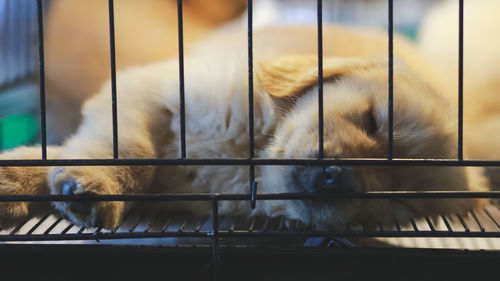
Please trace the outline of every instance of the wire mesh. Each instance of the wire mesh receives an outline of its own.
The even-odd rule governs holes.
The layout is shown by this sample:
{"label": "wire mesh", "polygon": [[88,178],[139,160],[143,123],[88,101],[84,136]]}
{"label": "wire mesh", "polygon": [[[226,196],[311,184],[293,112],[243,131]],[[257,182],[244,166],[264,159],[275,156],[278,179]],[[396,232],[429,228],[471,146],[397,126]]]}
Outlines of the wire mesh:
{"label": "wire mesh", "polygon": [[[262,216],[250,217],[226,215],[222,216],[214,215],[202,217],[188,213],[170,212],[159,210],[133,210],[126,215],[121,224],[114,229],[105,229],[98,227],[82,227],[74,224],[55,213],[50,212],[42,213],[14,226],[0,230],[0,241],[53,241],[82,240],[97,241],[101,243],[116,243],[112,241],[134,238],[153,239],[148,243],[173,245],[182,244],[211,245],[214,239],[225,245],[256,246],[274,246],[265,239],[280,238],[294,239],[295,245],[305,245],[309,239],[314,237],[321,238],[323,242],[342,237],[350,239],[363,238],[380,239],[404,246],[404,243],[396,242],[404,238],[438,238],[442,241],[455,241],[454,238],[488,238],[480,241],[486,241],[487,245],[481,248],[473,247],[467,249],[497,249],[500,244],[500,211],[497,206],[489,205],[479,210],[471,211],[466,214],[441,215],[436,217],[412,218],[407,221],[395,221],[391,224],[377,224],[377,227],[370,227],[360,224],[348,224],[336,226],[333,230],[325,230],[317,229],[312,225],[307,225],[295,220],[289,221],[284,216],[274,217],[266,217]],[[129,239],[127,243],[134,244],[133,240]],[[425,247],[426,243],[422,243],[419,247]],[[356,246],[356,242],[352,242],[351,246]],[[443,244],[440,248],[448,248]]]}
{"label": "wire mesh", "polygon": [[[128,213],[121,224],[114,229],[77,226],[57,214],[46,212],[9,228],[0,230],[0,242],[41,241],[114,241],[128,239],[156,239],[153,243],[177,244],[182,243],[210,245],[214,278],[216,280],[220,246],[235,245],[256,246],[275,245],[275,239],[291,238],[292,243],[303,246],[313,245],[319,247],[354,247],[357,243],[342,239],[377,238],[395,245],[407,246],[416,241],[401,239],[435,238],[444,239],[439,244],[444,248],[451,238],[488,238],[486,244],[456,247],[463,248],[500,249],[496,238],[500,238],[500,212],[494,204],[477,211],[471,211],[467,214],[443,215],[434,218],[412,219],[408,221],[396,221],[391,225],[376,224],[377,228],[347,224],[331,230],[320,230],[297,221],[289,221],[283,217],[242,217],[220,216],[219,211],[219,202],[225,200],[250,200],[252,208],[261,200],[292,200],[330,197],[337,200],[359,199],[418,198],[500,198],[500,192],[378,192],[326,195],[296,193],[278,194],[258,194],[255,179],[255,165],[336,165],[451,166],[500,166],[500,161],[464,160],[462,152],[463,118],[463,0],[459,1],[460,8],[459,23],[459,106],[458,159],[393,159],[393,0],[388,0],[388,74],[389,137],[387,159],[330,159],[323,156],[323,85],[322,52],[323,0],[317,0],[318,54],[318,101],[319,159],[255,159],[254,142],[253,67],[253,0],[247,1],[248,33],[248,43],[249,157],[242,159],[233,158],[223,159],[187,159],[186,154],[185,123],[183,21],[182,1],[178,0],[179,76],[181,123],[181,159],[119,159],[118,150],[117,116],[117,103],[115,51],[113,0],[109,0],[109,19],[112,85],[113,159],[47,159],[46,148],[45,91],[43,25],[43,6],[45,1],[37,0],[38,54],[39,66],[42,160],[0,160],[0,167],[13,166],[63,166],[154,165],[249,165],[249,194],[194,194],[166,195],[156,194],[84,196],[52,195],[0,195],[0,202],[35,201],[176,201],[184,200],[207,201],[212,202],[212,216],[198,217],[186,214],[173,214],[159,210],[141,210]],[[35,70],[33,63],[35,57],[31,49],[32,41],[18,42],[22,49],[10,48],[2,53],[2,60],[7,66],[8,73],[0,73],[0,89],[7,88],[25,79],[31,79]],[[6,0],[4,7],[3,25],[8,32],[2,34],[4,41],[13,45],[11,25],[21,26],[11,16],[14,3],[26,3]],[[34,13],[34,7],[27,5],[26,9]],[[15,4],[18,10],[26,4]],[[19,67],[25,61],[28,68]]]}

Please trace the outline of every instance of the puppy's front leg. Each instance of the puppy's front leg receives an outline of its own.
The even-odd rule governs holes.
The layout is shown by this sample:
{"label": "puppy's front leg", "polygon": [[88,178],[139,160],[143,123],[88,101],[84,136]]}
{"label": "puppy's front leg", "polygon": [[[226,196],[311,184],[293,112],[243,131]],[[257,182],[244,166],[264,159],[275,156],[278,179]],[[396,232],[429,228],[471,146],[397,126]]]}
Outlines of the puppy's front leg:
{"label": "puppy's front leg", "polygon": [[[155,170],[154,166],[86,166],[84,167],[55,167],[50,170],[48,177],[49,187],[52,194],[74,195],[83,194],[95,195],[118,194],[131,194],[144,193],[149,187]],[[123,106],[118,109],[118,155],[120,159],[157,158],[156,146],[157,138],[163,133],[155,131],[156,123],[165,121],[160,116],[166,112],[157,110],[158,106],[155,102],[148,100],[144,90],[129,87],[120,92],[119,101]],[[83,111],[83,120],[76,134],[71,137],[63,146],[60,157],[64,159],[113,159],[113,134],[111,106],[108,92],[102,92],[87,102]],[[114,201],[75,201],[73,202],[55,202],[53,206],[76,224],[87,226],[101,226],[107,228],[114,228],[119,224],[132,202]]]}
{"label": "puppy's front leg", "polygon": [[[0,195],[33,195],[48,194],[49,190],[47,182],[47,177],[48,167],[0,167]],[[41,202],[37,203],[33,202],[0,202],[0,226],[7,227],[20,222],[25,219],[33,212],[39,209],[49,207],[48,203]],[[18,159],[40,159],[41,155],[41,148],[37,146],[35,147],[21,147],[5,152],[0,155],[0,159],[7,159],[11,160]],[[47,148],[49,158],[58,157],[60,148],[55,146],[51,146]]]}
{"label": "puppy's front leg", "polygon": [[[50,169],[48,179],[51,194],[76,195],[97,195],[130,194],[142,193],[149,187],[155,168],[151,166],[86,166],[82,167],[55,167]],[[75,223],[86,226],[101,226],[107,228],[115,228],[119,223],[132,202],[114,201],[101,201],[97,202],[83,201],[76,201],[72,202],[53,202],[54,207]],[[75,135],[66,145],[61,157],[67,159],[75,158],[86,159],[112,159],[112,140],[100,139],[97,128],[95,137]],[[119,157],[132,159],[143,158],[155,158],[154,149],[150,143],[137,139],[124,139],[120,141]]]}

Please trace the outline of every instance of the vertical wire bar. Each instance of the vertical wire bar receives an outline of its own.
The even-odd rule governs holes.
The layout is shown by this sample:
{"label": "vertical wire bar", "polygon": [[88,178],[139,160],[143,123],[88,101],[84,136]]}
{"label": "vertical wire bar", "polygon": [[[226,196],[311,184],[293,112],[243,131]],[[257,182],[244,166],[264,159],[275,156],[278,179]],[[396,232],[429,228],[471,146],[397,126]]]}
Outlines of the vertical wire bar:
{"label": "vertical wire bar", "polygon": [[177,0],[178,24],[178,38],[179,60],[179,82],[180,104],[180,123],[181,145],[181,159],[186,159],[186,144],[185,121],[185,95],[184,72],[184,58],[183,35],[183,5],[182,0]]}
{"label": "vertical wire bar", "polygon": [[[31,12],[32,16],[30,25],[31,23],[32,32],[36,32],[37,20],[37,7],[34,5],[29,5]],[[30,51],[30,59],[31,65],[30,70],[33,74],[35,72],[37,67],[36,54],[36,47],[33,47]],[[37,38],[30,33],[30,39],[31,37],[30,46],[36,46],[37,42]],[[47,5],[44,4],[42,7]]]}
{"label": "vertical wire bar", "polygon": [[[8,75],[9,67],[8,60],[9,56],[8,52],[9,52],[9,12],[9,0],[3,1],[3,14],[0,15],[3,16],[3,32],[0,33],[0,40],[4,42],[5,47],[0,50],[0,55],[2,56],[1,60],[3,67],[3,72],[0,76],[0,85],[8,84],[8,79],[9,73]],[[4,146],[3,141],[2,143],[3,137],[2,133],[3,129],[3,124],[4,123],[0,122],[0,150],[2,150]]]}
{"label": "vertical wire bar", "polygon": [[33,33],[35,26],[33,23],[36,18],[36,13],[34,13],[35,9],[32,8],[36,6],[34,4],[28,3],[26,7],[28,15],[26,21],[25,19],[26,27],[26,41],[25,56],[26,68],[27,76],[31,76],[33,73],[33,66],[32,49],[31,47],[34,41],[33,40]]}
{"label": "vertical wire bar", "polygon": [[248,20],[248,76],[249,90],[248,94],[249,112],[249,151],[250,159],[254,157],[254,101],[253,96],[254,98],[253,79],[253,19],[252,6],[253,0],[247,0]]}
{"label": "vertical wire bar", "polygon": [[5,71],[1,77],[0,75],[0,85],[9,83],[8,82],[8,76],[7,72],[8,68],[8,52],[9,46],[8,42],[9,42],[8,38],[9,28],[9,2],[8,0],[4,2],[3,3],[3,9],[4,13],[0,15],[4,16],[3,17],[2,21],[3,31],[5,31],[0,34],[0,38],[5,45],[5,48],[0,49],[0,52],[2,56],[2,62],[4,70]]}
{"label": "vertical wire bar", "polygon": [[27,12],[27,15],[25,21],[25,40],[24,54],[25,76],[30,76],[32,75],[31,66],[32,65],[31,54],[30,49],[31,51],[32,29],[32,25],[33,13],[32,6],[35,6],[29,3],[25,4],[24,8]]}
{"label": "vertical wire bar", "polygon": [[22,18],[26,15],[22,14],[26,11],[22,10],[21,3],[23,1],[16,1],[14,7],[14,13],[16,16],[14,19],[14,26],[16,35],[14,44],[15,48],[15,52],[14,56],[15,62],[15,79],[20,80],[26,78],[22,75],[23,73],[23,64],[22,66],[23,56],[21,50],[23,46],[23,29]]}
{"label": "vertical wire bar", "polygon": [[319,145],[318,152],[318,156],[320,159],[324,157],[324,147],[323,143],[324,141],[323,136],[324,138],[323,111],[323,31],[322,8],[322,0],[317,0],[317,14],[318,46],[318,127],[319,131],[318,138]]}
{"label": "vertical wire bar", "polygon": [[115,44],[115,38],[114,15],[114,0],[108,0],[109,19],[110,41],[111,75],[112,95],[112,108],[113,142],[113,158],[118,160],[118,144],[117,111],[117,106],[116,83],[116,67]]}
{"label": "vertical wire bar", "polygon": [[393,14],[393,0],[389,0],[388,5],[388,152],[387,156],[388,160],[393,160],[393,102],[394,90],[393,83],[394,85],[393,74],[393,21],[394,23]]}
{"label": "vertical wire bar", "polygon": [[42,0],[37,0],[38,29],[38,33],[39,41],[38,39],[39,62],[39,74],[40,110],[41,133],[42,155],[42,159],[45,160],[47,159],[47,147],[46,124],[46,110],[45,87],[45,73],[44,50],[44,45],[43,22],[43,5]]}
{"label": "vertical wire bar", "polygon": [[[255,148],[254,141],[254,96],[253,73],[253,0],[247,0],[247,7],[248,15],[247,13],[248,23],[247,29],[248,45],[248,88],[248,100],[249,136],[249,158],[250,160],[254,158],[254,152]],[[249,178],[250,182],[251,204],[251,208],[254,209],[256,204],[255,199],[256,190],[255,175],[255,166],[250,163],[249,168],[250,177]]]}
{"label": "vertical wire bar", "polygon": [[212,271],[213,280],[217,280],[218,274],[217,270],[218,270],[218,258],[219,236],[219,225],[218,221],[219,217],[218,210],[218,201],[217,199],[214,195],[212,198],[212,235],[212,267],[213,273]]}
{"label": "vertical wire bar", "polygon": [[19,13],[22,15],[18,21],[19,27],[19,35],[18,39],[19,43],[19,59],[18,63],[19,67],[19,77],[26,78],[29,74],[27,70],[27,50],[29,34],[29,26],[28,22],[29,14],[29,10],[26,5],[27,1],[19,1],[18,6]]}
{"label": "vertical wire bar", "polygon": [[27,30],[26,57],[26,62],[28,75],[32,75],[34,71],[33,66],[33,48],[32,50],[33,42],[33,32],[35,31],[35,27],[34,23],[35,19],[35,6],[28,2],[27,7],[27,8],[29,12],[29,20],[27,20],[27,25],[29,26]]}
{"label": "vertical wire bar", "polygon": [[5,26],[6,30],[6,50],[5,55],[6,53],[6,59],[5,63],[6,67],[5,80],[6,84],[12,82],[12,70],[11,72],[12,66],[12,60],[13,56],[12,51],[13,47],[12,44],[13,40],[12,39],[13,35],[12,26],[12,5],[11,1],[7,1],[6,4],[6,9],[5,18],[6,22]]}
{"label": "vertical wire bar", "polygon": [[459,0],[459,59],[458,57],[459,62],[458,71],[459,69],[458,78],[458,84],[459,82],[458,89],[459,89],[458,96],[458,156],[458,160],[461,161],[463,160],[463,38],[464,10],[464,0]]}
{"label": "vertical wire bar", "polygon": [[29,71],[29,44],[31,28],[29,24],[29,20],[31,17],[31,12],[29,2],[22,1],[20,5],[21,5],[21,9],[24,13],[24,17],[21,22],[23,27],[22,32],[22,42],[20,47],[21,51],[21,59],[20,63],[22,66],[22,76],[27,77],[31,74]]}

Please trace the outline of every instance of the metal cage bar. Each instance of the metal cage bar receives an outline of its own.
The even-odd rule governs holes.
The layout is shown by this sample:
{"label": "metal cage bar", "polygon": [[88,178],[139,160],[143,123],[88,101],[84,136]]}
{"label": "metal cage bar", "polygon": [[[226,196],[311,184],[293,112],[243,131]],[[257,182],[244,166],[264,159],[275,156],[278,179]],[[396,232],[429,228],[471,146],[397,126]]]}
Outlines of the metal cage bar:
{"label": "metal cage bar", "polygon": [[[421,191],[379,192],[371,191],[373,192],[356,192],[350,193],[328,194],[306,193],[301,192],[293,193],[260,193],[256,195],[256,199],[261,200],[289,200],[326,199],[344,200],[347,199],[447,199],[470,198],[500,198],[500,191],[478,192],[473,192],[467,191],[463,192],[443,191]],[[226,194],[200,193],[190,193],[188,194],[139,194],[117,195],[0,195],[0,202],[47,202],[51,201],[55,202],[70,201],[211,201],[213,196],[218,200],[250,200],[251,194],[238,194],[230,193]]]}
{"label": "metal cage bar", "polygon": [[[2,47],[0,50],[0,58],[2,70],[0,74],[0,92],[31,82],[35,79],[36,69],[34,49],[31,49],[38,45],[40,37],[36,38],[36,29],[35,25],[39,22],[38,7],[37,1],[23,1],[3,0],[0,5],[0,11],[2,11],[2,16],[0,19],[0,26],[3,32],[0,33],[0,42],[2,42]],[[42,11],[47,5],[47,0],[42,3]],[[30,20],[25,20],[27,16]],[[37,59],[38,64],[41,62]]]}
{"label": "metal cage bar", "polygon": [[[12,47],[11,48],[12,44],[11,42],[7,42],[7,49],[4,53],[4,62],[7,66],[7,71],[5,75],[5,79],[4,83],[8,85],[12,82],[12,76],[11,78],[12,73],[11,68],[12,70],[12,59],[13,55],[11,53],[13,48]],[[4,19],[5,29],[6,31],[4,37],[5,35],[5,40],[6,42],[9,38],[12,32],[11,27],[12,23],[11,20],[12,16],[7,12]],[[10,1],[6,1],[5,5],[5,9],[8,11],[12,10],[11,9],[11,3]]]}
{"label": "metal cage bar", "polygon": [[40,82],[39,86],[40,98],[40,111],[41,133],[41,147],[42,159],[45,160],[47,159],[47,146],[46,123],[46,110],[45,87],[45,71],[44,48],[44,41],[43,18],[43,5],[42,0],[37,0],[38,32],[39,42],[38,40],[39,62],[39,78]]}
{"label": "metal cage bar", "polygon": [[458,160],[463,160],[463,50],[464,28],[464,0],[459,0],[459,30],[458,47],[459,47],[458,58],[458,110]]}
{"label": "metal cage bar", "polygon": [[317,0],[317,36],[318,40],[317,44],[318,52],[318,147],[318,158],[321,159],[324,157],[324,115],[323,111],[324,107],[323,102],[323,83],[324,85],[323,76],[323,17],[322,0]]}
{"label": "metal cage bar", "polygon": [[112,116],[113,138],[113,159],[118,159],[119,155],[118,148],[118,134],[117,102],[117,98],[116,75],[116,65],[115,44],[114,7],[114,0],[108,0],[109,22],[110,46],[110,55],[111,77],[111,85],[112,89],[111,93],[112,97]]}
{"label": "metal cage bar", "polygon": [[480,160],[462,160],[460,161],[448,159],[395,159],[389,160],[385,159],[363,158],[326,158],[322,159],[312,158],[298,158],[290,159],[256,158],[252,159],[244,158],[234,158],[186,159],[132,159],[59,159],[37,160],[26,159],[20,160],[0,160],[0,167],[13,166],[131,166],[150,165],[165,166],[176,165],[189,166],[212,165],[222,166],[231,165],[307,165],[313,166],[338,165],[350,165],[354,166],[358,165],[371,166],[383,165],[390,166],[423,166],[446,167],[500,167],[500,161]]}
{"label": "metal cage bar", "polygon": [[180,142],[181,148],[181,159],[186,159],[186,144],[185,121],[185,91],[184,68],[184,52],[183,29],[183,5],[182,0],[178,0],[177,3],[178,29],[178,38],[179,60],[179,88],[180,110],[180,132],[181,138]]}
{"label": "metal cage bar", "polygon": [[393,12],[393,0],[388,0],[388,146],[387,159],[392,161],[393,157],[393,114],[394,110],[393,108],[394,84],[393,73],[394,68],[393,63],[393,27],[394,23]]}
{"label": "metal cage bar", "polygon": [[[254,123],[254,97],[253,52],[253,0],[247,0],[247,22],[248,54],[248,98],[249,138],[249,160],[254,159],[255,155],[255,150]],[[250,192],[252,195],[250,199],[250,205],[253,210],[256,205],[256,199],[255,195],[257,191],[257,184],[255,180],[255,165],[250,162],[249,167]]]}
{"label": "metal cage bar", "polygon": [[212,198],[212,232],[207,234],[212,240],[212,266],[213,280],[217,280],[218,276],[218,271],[217,273],[218,268],[219,254],[219,241],[220,237],[219,228],[219,220],[218,201],[214,195]]}

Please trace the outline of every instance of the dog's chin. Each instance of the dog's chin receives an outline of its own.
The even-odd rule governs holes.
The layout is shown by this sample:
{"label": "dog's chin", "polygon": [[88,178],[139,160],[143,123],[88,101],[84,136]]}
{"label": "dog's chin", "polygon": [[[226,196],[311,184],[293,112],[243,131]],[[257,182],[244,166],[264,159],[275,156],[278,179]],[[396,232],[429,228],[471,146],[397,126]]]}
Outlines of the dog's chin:
{"label": "dog's chin", "polygon": [[360,200],[346,200],[324,199],[315,199],[311,200],[303,200],[302,204],[308,207],[309,213],[309,217],[310,223],[314,225],[318,229],[328,229],[351,223],[356,216],[360,206]]}
{"label": "dog's chin", "polygon": [[[342,199],[335,199],[335,194],[344,193],[350,191],[355,191],[360,189],[359,183],[353,180],[345,181],[346,183],[356,185],[349,188],[349,190],[311,189],[312,183],[307,179],[311,179],[311,171],[314,172],[316,168],[310,167],[305,168],[292,166],[267,166],[262,170],[263,174],[262,181],[265,191],[273,193],[300,193],[315,194],[314,199],[290,200],[269,202],[269,208],[266,210],[268,215],[273,216],[284,214],[289,218],[297,220],[309,225],[313,225],[318,229],[328,230],[338,226],[351,223],[358,215],[362,208],[362,200]],[[297,177],[297,171],[299,171],[301,177]]]}

